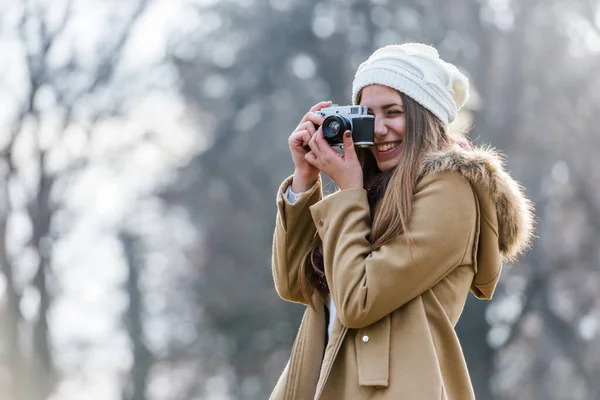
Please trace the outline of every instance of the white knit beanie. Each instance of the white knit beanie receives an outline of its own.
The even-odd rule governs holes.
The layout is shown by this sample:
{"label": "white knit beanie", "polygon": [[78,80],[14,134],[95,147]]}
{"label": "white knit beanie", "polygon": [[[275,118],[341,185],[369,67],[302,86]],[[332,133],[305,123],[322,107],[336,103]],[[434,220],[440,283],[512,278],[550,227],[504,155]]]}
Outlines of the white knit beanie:
{"label": "white knit beanie", "polygon": [[356,106],[358,94],[362,88],[374,84],[384,85],[397,90],[410,97],[429,110],[446,125],[454,120],[458,111],[465,103],[469,96],[469,81],[453,64],[443,61],[435,48],[424,44],[416,43],[407,43],[400,45],[389,45],[378,49],[364,62],[359,66],[355,75],[352,88],[352,103]]}

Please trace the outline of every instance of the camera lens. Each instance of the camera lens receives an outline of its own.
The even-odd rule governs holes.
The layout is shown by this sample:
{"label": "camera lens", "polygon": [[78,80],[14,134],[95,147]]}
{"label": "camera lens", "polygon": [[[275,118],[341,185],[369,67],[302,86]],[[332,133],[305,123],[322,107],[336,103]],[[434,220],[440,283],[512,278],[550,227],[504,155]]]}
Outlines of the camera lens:
{"label": "camera lens", "polygon": [[322,127],[323,133],[326,139],[332,139],[336,138],[340,139],[344,131],[351,129],[351,124],[345,117],[339,116],[331,116],[326,118],[323,123]]}
{"label": "camera lens", "polygon": [[336,121],[333,121],[328,127],[330,131],[336,135],[339,133],[340,124]]}

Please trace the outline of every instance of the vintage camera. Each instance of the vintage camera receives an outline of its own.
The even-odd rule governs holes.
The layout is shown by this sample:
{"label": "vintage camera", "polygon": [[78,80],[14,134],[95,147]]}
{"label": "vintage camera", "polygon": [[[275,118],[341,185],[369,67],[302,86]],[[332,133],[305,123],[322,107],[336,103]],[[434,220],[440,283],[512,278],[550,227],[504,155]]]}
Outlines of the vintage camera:
{"label": "vintage camera", "polygon": [[335,104],[331,106],[324,108],[316,112],[325,118],[322,125],[322,130],[325,138],[331,147],[343,147],[343,135],[346,130],[351,130],[353,141],[356,146],[365,147],[374,146],[374,116],[368,114],[368,108],[365,106],[339,106]]}

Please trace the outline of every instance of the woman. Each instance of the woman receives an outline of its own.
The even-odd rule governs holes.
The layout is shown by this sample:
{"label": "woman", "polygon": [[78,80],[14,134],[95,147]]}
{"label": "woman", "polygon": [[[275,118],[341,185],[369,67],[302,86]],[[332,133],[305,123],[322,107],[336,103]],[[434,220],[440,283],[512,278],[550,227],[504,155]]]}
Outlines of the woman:
{"label": "woman", "polygon": [[[283,299],[307,305],[289,361],[270,399],[474,399],[474,395],[463,354],[454,330],[470,290],[478,298],[491,299],[500,275],[502,262],[513,261],[531,243],[533,219],[531,203],[524,197],[521,187],[503,170],[499,155],[488,149],[473,148],[461,137],[451,135],[446,128],[468,97],[468,81],[454,66],[441,60],[433,47],[414,43],[383,47],[371,55],[358,69],[353,82],[353,103],[367,106],[375,119],[375,146],[368,149],[354,148],[349,131],[344,137],[344,156],[339,156],[326,142],[319,127],[323,119],[314,112],[331,104],[325,101],[314,106],[290,136],[289,143],[296,172],[282,183],[277,198],[278,211],[273,244],[273,273],[276,290]],[[340,190],[322,199],[320,171],[330,176]]]}

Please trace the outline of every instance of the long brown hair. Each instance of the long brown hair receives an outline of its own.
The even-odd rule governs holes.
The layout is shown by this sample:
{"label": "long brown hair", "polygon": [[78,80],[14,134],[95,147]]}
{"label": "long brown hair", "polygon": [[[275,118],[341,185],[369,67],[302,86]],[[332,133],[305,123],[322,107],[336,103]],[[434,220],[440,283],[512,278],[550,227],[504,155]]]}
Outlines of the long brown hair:
{"label": "long brown hair", "polygon": [[[427,109],[405,94],[399,92],[403,103],[406,122],[406,133],[403,154],[397,166],[392,173],[383,196],[376,206],[372,224],[372,231],[370,237],[372,251],[376,250],[405,231],[410,252],[410,239],[408,229],[408,224],[412,215],[412,199],[414,190],[420,175],[421,166],[424,155],[434,151],[443,150],[451,146],[453,139],[442,122]],[[315,248],[322,245],[319,235],[315,234],[304,256],[299,269],[299,285],[302,293],[312,306],[312,296],[315,289],[314,283],[317,277],[323,273],[316,268],[312,261],[312,254]],[[374,157],[368,149],[356,148],[357,154],[361,162],[363,173],[364,184],[374,175],[381,172],[378,168]],[[360,102],[360,92],[357,100]]]}

